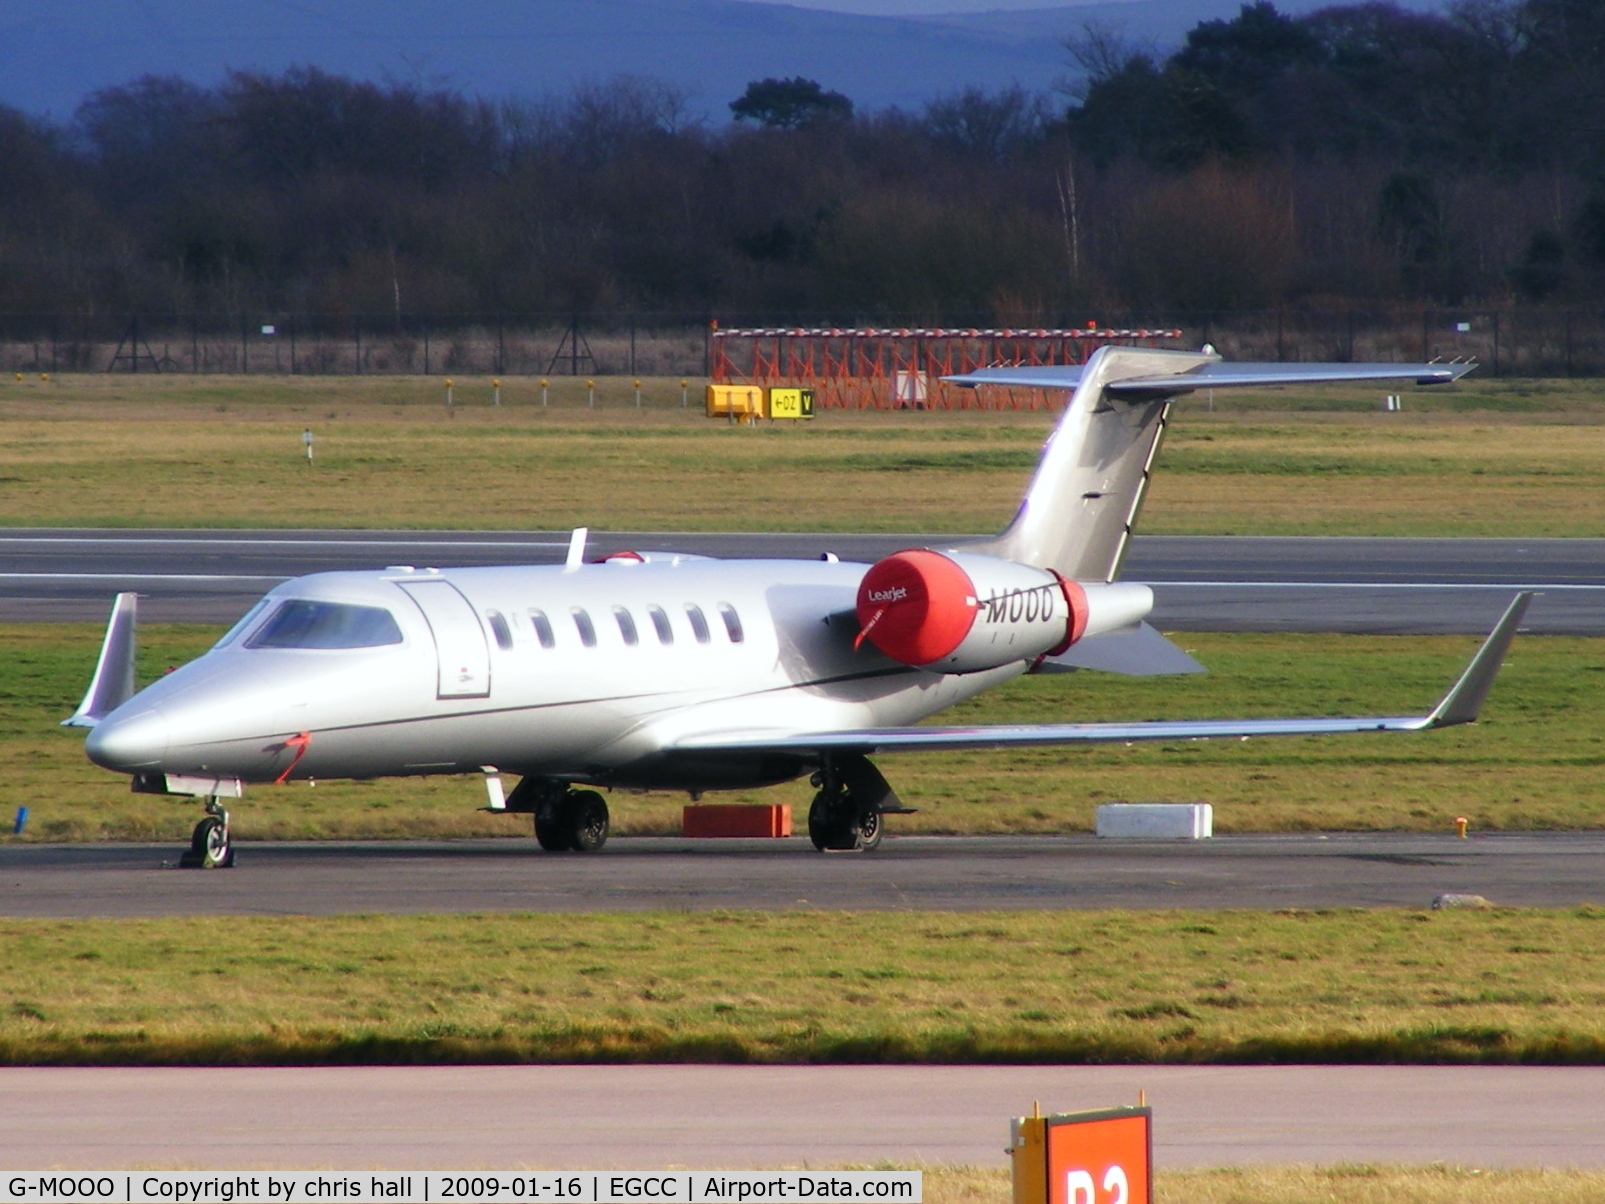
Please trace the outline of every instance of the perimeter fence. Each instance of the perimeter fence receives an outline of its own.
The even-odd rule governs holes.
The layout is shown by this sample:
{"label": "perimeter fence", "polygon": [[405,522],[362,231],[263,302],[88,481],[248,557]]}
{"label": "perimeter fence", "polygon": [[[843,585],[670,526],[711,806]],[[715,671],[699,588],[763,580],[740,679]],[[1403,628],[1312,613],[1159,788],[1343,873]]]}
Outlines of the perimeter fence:
{"label": "perimeter fence", "polygon": [[[7,372],[92,372],[334,375],[633,376],[709,377],[716,366],[713,319],[720,328],[825,331],[869,327],[907,335],[924,328],[1050,330],[1088,327],[1087,314],[820,315],[653,313],[423,315],[253,312],[228,314],[0,314],[0,370]],[[1232,360],[1311,361],[1473,359],[1486,375],[1506,377],[1585,377],[1605,375],[1605,310],[1542,308],[1351,308],[1104,314],[1091,324],[1103,330],[1180,332],[1157,345],[1198,347],[1208,342]]]}

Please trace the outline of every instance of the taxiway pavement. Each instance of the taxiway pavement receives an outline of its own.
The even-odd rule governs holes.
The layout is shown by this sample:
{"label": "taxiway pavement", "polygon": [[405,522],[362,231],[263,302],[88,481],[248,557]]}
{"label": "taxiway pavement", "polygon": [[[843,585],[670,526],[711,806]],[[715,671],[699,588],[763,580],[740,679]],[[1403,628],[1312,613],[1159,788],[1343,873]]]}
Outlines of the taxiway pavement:
{"label": "taxiway pavement", "polygon": [[882,1163],[1004,1167],[1009,1117],[1029,1112],[1034,1099],[1050,1112],[1134,1104],[1141,1089],[1154,1109],[1154,1159],[1160,1169],[1256,1163],[1605,1167],[1605,1068],[1330,1066],[1243,1067],[905,1066],[497,1066],[487,1067],[214,1068],[148,1069],[46,1068],[0,1069],[0,1165],[7,1169],[164,1167],[203,1169],[544,1169],[825,1167]]}
{"label": "taxiway pavement", "polygon": [[806,840],[690,840],[682,838],[616,838],[600,855],[545,854],[530,839],[447,842],[238,843],[238,865],[230,871],[178,871],[178,845],[0,845],[0,915],[15,917],[629,911],[658,909],[969,910],[1009,909],[1429,907],[1438,894],[1476,894],[1498,905],[1555,907],[1605,902],[1605,832],[1449,836],[1380,834],[1239,836],[1192,842],[1110,841],[1087,836],[971,837],[889,837],[874,854],[817,854]]}
{"label": "taxiway pavement", "polygon": [[[1542,590],[1527,616],[1525,630],[1552,634],[1605,635],[1605,540],[1137,537],[1123,576],[1156,585],[1155,623],[1163,629],[1482,634],[1489,629],[1518,587]],[[336,569],[373,569],[395,564],[442,567],[562,561],[568,532],[235,531],[15,529],[0,535],[0,621],[101,621],[118,590],[139,591],[147,620],[232,623],[266,590],[293,575]],[[732,558],[814,557],[831,551],[845,559],[872,561],[898,548],[967,541],[980,536],[596,532],[590,552],[662,549]]]}

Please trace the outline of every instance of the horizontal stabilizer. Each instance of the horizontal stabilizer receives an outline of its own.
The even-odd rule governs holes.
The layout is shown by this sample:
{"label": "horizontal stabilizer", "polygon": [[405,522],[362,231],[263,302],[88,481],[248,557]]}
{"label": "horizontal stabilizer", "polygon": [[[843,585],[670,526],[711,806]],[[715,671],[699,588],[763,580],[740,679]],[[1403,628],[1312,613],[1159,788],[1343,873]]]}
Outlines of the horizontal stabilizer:
{"label": "horizontal stabilizer", "polygon": [[1057,388],[1074,389],[1080,382],[1083,367],[1079,365],[1056,366],[1003,367],[977,370],[970,373],[942,378],[947,382],[963,387],[987,385],[1028,388]]}
{"label": "horizontal stabilizer", "polygon": [[[1208,389],[1334,384],[1386,381],[1409,381],[1421,385],[1452,383],[1476,367],[1473,363],[1262,363],[1213,361],[1185,371],[1132,377],[1106,383],[1104,393],[1114,400],[1135,401],[1167,397]],[[1029,388],[1074,389],[1081,383],[1084,367],[1077,365],[990,368],[943,378],[949,383],[965,387],[984,385]]]}
{"label": "horizontal stabilizer", "polygon": [[90,728],[134,695],[134,666],[137,620],[137,593],[126,592],[116,595],[98,662],[85,696],[74,714],[61,725]]}
{"label": "horizontal stabilizer", "polygon": [[1125,743],[1381,732],[1415,732],[1475,721],[1533,594],[1519,593],[1453,687],[1429,714],[1416,716],[1382,717],[1150,721],[958,727],[903,727],[795,733],[768,731],[725,731],[684,738],[672,746],[675,751],[776,752],[802,754],[969,750],[1019,747]]}
{"label": "horizontal stabilizer", "polygon": [[1131,401],[1171,396],[1199,390],[1298,385],[1321,385],[1389,381],[1411,381],[1419,385],[1448,384],[1460,378],[1477,366],[1471,363],[1402,364],[1373,363],[1335,364],[1228,363],[1215,362],[1182,374],[1131,378],[1112,383],[1105,391],[1114,399]]}
{"label": "horizontal stabilizer", "polygon": [[1062,654],[1043,658],[1032,672],[1049,674],[1071,672],[1085,669],[1139,677],[1197,674],[1207,673],[1206,668],[1145,621],[1124,628],[1083,638]]}

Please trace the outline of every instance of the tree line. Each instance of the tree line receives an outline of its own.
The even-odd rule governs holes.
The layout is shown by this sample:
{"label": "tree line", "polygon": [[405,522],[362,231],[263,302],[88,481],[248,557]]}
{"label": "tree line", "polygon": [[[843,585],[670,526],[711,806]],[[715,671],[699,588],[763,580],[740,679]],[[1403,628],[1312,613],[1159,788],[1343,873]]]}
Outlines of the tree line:
{"label": "tree line", "polygon": [[1369,2],[1289,18],[1264,1],[1193,29],[1180,49],[1165,57],[1111,29],[1086,27],[1065,37],[1066,65],[1081,81],[1063,94],[957,89],[914,111],[864,112],[805,76],[752,82],[723,122],[696,118],[688,93],[658,79],[618,78],[560,95],[495,102],[411,84],[361,82],[305,67],[275,75],[235,72],[214,88],[153,76],[91,94],[67,122],[0,110],[0,312],[471,314],[654,311],[835,321],[1053,319],[1242,308],[1409,304],[1593,304],[1605,300],[1605,7],[1596,0],[1472,0],[1435,15]]}

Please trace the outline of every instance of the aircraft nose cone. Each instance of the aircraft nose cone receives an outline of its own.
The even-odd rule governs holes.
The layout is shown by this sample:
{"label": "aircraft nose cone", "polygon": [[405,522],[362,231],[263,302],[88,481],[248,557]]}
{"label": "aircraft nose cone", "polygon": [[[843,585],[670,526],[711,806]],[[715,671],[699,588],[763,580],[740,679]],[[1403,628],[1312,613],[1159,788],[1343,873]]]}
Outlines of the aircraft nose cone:
{"label": "aircraft nose cone", "polygon": [[169,737],[167,719],[158,709],[150,708],[125,716],[115,713],[95,726],[89,734],[85,746],[88,757],[99,766],[115,771],[129,772],[158,766],[168,751]]}

